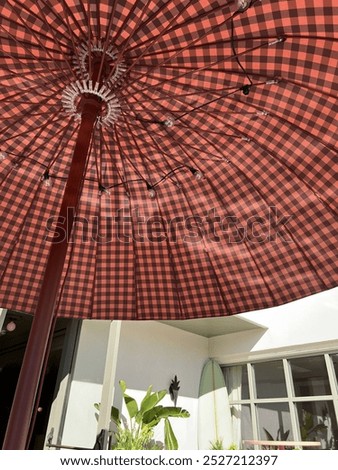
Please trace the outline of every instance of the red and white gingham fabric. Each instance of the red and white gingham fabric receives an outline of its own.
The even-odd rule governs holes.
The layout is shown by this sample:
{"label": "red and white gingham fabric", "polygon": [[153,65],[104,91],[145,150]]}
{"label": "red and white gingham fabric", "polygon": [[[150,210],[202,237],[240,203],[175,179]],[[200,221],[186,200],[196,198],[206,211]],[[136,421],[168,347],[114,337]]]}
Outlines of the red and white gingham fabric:
{"label": "red and white gingham fabric", "polygon": [[[239,12],[237,2],[214,0],[90,0],[2,0],[0,8],[0,149],[6,157],[0,163],[0,306],[34,314],[51,241],[53,222],[58,214],[79,123],[62,108],[61,96],[65,88],[77,78],[74,69],[80,44],[105,43],[120,52],[128,71],[115,90],[123,111],[114,126],[94,131],[83,191],[63,273],[57,308],[58,316],[103,319],[181,319],[221,316],[279,305],[335,286],[337,282],[336,246],[336,214],[337,112],[338,6],[335,0],[254,0],[246,11]],[[45,187],[42,177],[48,168],[52,185]],[[99,191],[99,185],[109,188],[110,194]],[[150,198],[149,187],[154,187],[156,197]],[[242,93],[244,85],[250,85],[249,94]],[[163,125],[170,118],[174,126]]]}

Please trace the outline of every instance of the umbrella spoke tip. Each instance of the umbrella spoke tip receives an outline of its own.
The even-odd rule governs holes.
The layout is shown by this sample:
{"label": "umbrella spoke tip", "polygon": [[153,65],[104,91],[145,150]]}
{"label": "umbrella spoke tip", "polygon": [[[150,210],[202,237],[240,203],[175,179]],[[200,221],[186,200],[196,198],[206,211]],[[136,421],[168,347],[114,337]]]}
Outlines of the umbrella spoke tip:
{"label": "umbrella spoke tip", "polygon": [[0,162],[1,162],[7,159],[8,155],[8,153],[4,151],[0,151]]}

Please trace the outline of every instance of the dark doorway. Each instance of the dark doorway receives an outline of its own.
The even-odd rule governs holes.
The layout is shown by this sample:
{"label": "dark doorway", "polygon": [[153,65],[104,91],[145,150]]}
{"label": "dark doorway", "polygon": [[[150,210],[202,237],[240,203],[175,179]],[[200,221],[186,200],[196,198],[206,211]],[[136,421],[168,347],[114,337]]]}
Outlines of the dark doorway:
{"label": "dark doorway", "polygon": [[[32,321],[32,316],[18,312],[8,311],[0,335],[0,448],[2,446],[12,402],[21,365]],[[66,331],[71,321],[67,319],[58,319],[56,325],[49,357],[36,420],[31,439],[29,448],[36,450],[43,449],[50,411],[54,396],[65,337]]]}

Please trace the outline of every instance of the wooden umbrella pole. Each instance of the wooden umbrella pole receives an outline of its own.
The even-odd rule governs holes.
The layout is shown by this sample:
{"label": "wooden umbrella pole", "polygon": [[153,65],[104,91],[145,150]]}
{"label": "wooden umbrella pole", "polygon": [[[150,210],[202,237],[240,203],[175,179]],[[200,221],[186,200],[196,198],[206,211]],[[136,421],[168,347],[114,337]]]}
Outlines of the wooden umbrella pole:
{"label": "wooden umbrella pole", "polygon": [[41,375],[49,338],[52,332],[55,315],[55,307],[68,246],[68,238],[71,232],[74,218],[73,211],[67,211],[68,208],[77,208],[79,201],[84,179],[87,157],[94,127],[102,106],[101,99],[91,94],[90,97],[82,97],[82,118],[59,215],[45,271],[37,307],[34,317],[16,389],[6,433],[2,449],[11,450],[24,450],[28,444],[27,440],[34,407],[35,400]]}

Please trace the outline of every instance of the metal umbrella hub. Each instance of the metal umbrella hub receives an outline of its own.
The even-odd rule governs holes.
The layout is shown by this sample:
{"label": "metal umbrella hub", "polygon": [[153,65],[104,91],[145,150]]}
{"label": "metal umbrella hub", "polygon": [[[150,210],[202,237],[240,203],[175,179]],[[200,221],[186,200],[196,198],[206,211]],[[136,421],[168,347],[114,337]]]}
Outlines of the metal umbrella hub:
{"label": "metal umbrella hub", "polygon": [[[97,118],[97,125],[104,128],[110,126],[116,122],[121,112],[121,104],[116,94],[116,90],[120,84],[126,69],[125,61],[116,62],[118,55],[118,51],[111,45],[105,50],[100,40],[89,48],[85,44],[81,44],[77,55],[73,58],[74,70],[80,79],[71,83],[64,90],[61,98],[64,109],[77,120],[81,120],[82,104],[81,97],[93,95],[103,103],[100,113]],[[93,81],[89,69],[92,67],[97,69],[97,74],[101,68],[103,72],[101,81]]]}

